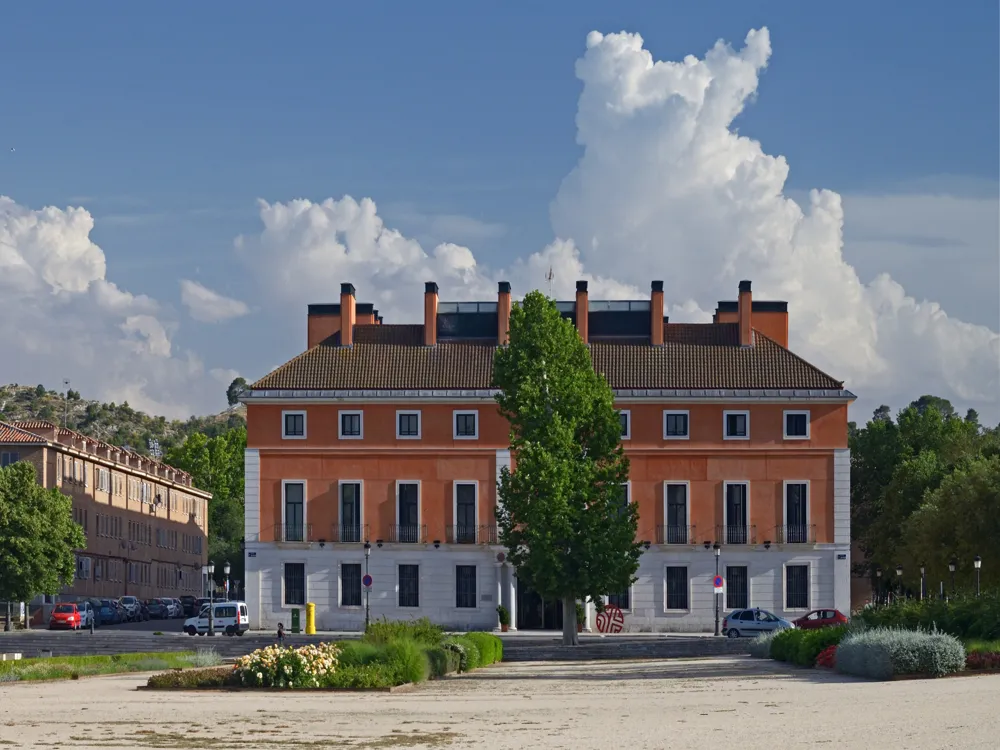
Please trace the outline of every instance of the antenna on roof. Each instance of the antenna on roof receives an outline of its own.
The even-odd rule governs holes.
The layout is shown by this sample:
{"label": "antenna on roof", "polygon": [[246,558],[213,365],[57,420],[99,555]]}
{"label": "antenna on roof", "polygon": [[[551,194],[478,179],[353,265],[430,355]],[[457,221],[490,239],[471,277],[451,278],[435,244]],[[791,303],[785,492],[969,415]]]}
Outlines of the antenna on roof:
{"label": "antenna on roof", "polygon": [[547,273],[546,272],[545,278],[548,284],[548,291],[550,297],[552,294],[552,284],[554,277],[554,273],[551,265]]}
{"label": "antenna on roof", "polygon": [[68,403],[69,393],[70,379],[64,379],[63,383],[65,387],[64,400],[64,411],[63,428],[67,430],[68,410]]}

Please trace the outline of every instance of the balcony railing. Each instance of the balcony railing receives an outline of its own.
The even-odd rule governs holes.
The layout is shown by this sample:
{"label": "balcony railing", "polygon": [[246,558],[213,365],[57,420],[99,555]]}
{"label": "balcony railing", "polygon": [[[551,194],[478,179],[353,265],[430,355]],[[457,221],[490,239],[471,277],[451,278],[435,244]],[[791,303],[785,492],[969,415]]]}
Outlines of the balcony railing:
{"label": "balcony railing", "polygon": [[716,527],[716,540],[723,544],[734,545],[739,545],[756,544],[756,527],[753,525],[728,525]]}
{"label": "balcony railing", "polygon": [[312,524],[285,524],[274,526],[274,539],[279,542],[298,543],[306,543],[312,539]]}
{"label": "balcony railing", "polygon": [[426,525],[395,525],[389,527],[389,542],[394,543],[406,543],[411,544],[426,543],[427,539],[427,529]]}
{"label": "balcony railing", "polygon": [[362,543],[369,540],[369,534],[368,525],[354,524],[336,524],[332,526],[331,537],[328,541],[335,543]]}
{"label": "balcony railing", "polygon": [[483,545],[496,544],[497,536],[497,531],[495,526],[483,525],[476,526],[464,525],[447,526],[446,533],[446,538],[448,543],[455,544],[479,544]]}
{"label": "balcony railing", "polygon": [[658,527],[658,544],[696,544],[696,531],[695,526],[688,526],[668,525]]}
{"label": "balcony railing", "polygon": [[816,543],[816,525],[797,524],[795,525],[786,525],[776,527],[776,535],[777,543],[782,544],[812,544]]}

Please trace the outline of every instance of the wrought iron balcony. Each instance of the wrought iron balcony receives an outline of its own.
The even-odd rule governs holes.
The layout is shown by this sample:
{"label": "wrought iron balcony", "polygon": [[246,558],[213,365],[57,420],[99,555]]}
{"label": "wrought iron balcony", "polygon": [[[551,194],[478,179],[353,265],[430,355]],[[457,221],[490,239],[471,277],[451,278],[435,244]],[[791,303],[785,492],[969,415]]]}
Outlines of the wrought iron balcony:
{"label": "wrought iron balcony", "polygon": [[426,543],[427,539],[427,529],[426,525],[394,525],[389,527],[388,541],[391,543],[406,543],[411,544]]}
{"label": "wrought iron balcony", "polygon": [[696,531],[695,526],[688,526],[668,525],[658,527],[658,544],[696,544]]}
{"label": "wrought iron balcony", "polygon": [[464,525],[447,526],[446,533],[446,539],[448,543],[455,544],[478,544],[483,545],[496,544],[497,534],[497,530],[495,526],[483,525],[476,526]]}
{"label": "wrought iron balcony", "polygon": [[716,540],[722,544],[733,545],[741,545],[756,544],[756,527],[753,525],[726,525],[726,526],[716,526]]}
{"label": "wrought iron balcony", "polygon": [[312,540],[312,524],[279,524],[274,527],[274,540],[279,542],[294,543],[305,543]]}
{"label": "wrought iron balcony", "polygon": [[357,543],[362,543],[369,540],[369,536],[368,525],[356,524],[336,524],[332,526],[331,538],[325,541],[336,543],[344,543],[348,544]]}
{"label": "wrought iron balcony", "polygon": [[778,544],[812,544],[816,543],[816,526],[812,524],[796,524],[776,527],[776,539]]}

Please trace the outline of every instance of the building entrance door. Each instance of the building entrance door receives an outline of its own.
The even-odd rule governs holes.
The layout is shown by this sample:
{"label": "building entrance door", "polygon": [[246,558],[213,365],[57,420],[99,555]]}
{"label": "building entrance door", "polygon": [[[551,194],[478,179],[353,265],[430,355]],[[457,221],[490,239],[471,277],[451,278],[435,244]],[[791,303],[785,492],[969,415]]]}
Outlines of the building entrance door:
{"label": "building entrance door", "polygon": [[546,600],[517,578],[517,589],[516,628],[520,630],[561,630],[563,625],[562,602],[557,600]]}

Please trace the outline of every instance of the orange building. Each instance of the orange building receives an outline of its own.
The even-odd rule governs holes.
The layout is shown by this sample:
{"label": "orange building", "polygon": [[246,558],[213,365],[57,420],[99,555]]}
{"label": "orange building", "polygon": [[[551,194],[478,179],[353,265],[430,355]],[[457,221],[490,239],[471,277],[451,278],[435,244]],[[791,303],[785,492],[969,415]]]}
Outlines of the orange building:
{"label": "orange building", "polygon": [[[342,284],[340,303],[309,306],[307,351],[259,380],[244,394],[248,423],[246,463],[246,596],[255,626],[270,628],[290,621],[290,610],[315,602],[319,629],[362,628],[368,596],[371,618],[424,616],[452,628],[494,628],[498,603],[510,610],[514,628],[561,628],[561,608],[519,584],[496,540],[496,481],[502,467],[511,465],[507,424],[497,411],[492,384],[493,352],[506,341],[511,305],[511,285],[501,281],[496,302],[440,302],[436,283],[426,283],[423,325],[387,325],[371,304],[356,303],[354,286]],[[752,301],[750,281],[741,282],[737,302],[720,302],[712,324],[671,324],[664,314],[663,282],[654,281],[647,301],[590,301],[586,281],[580,281],[575,300],[556,304],[590,347],[595,368],[607,378],[621,411],[622,435],[631,463],[628,496],[639,508],[639,536],[647,545],[633,587],[607,596],[624,610],[628,630],[701,631],[714,627],[715,542],[722,546],[717,565],[726,580],[724,610],[756,605],[789,617],[820,607],[850,608],[848,405],[855,397],[839,382],[788,351],[787,303]]]}

